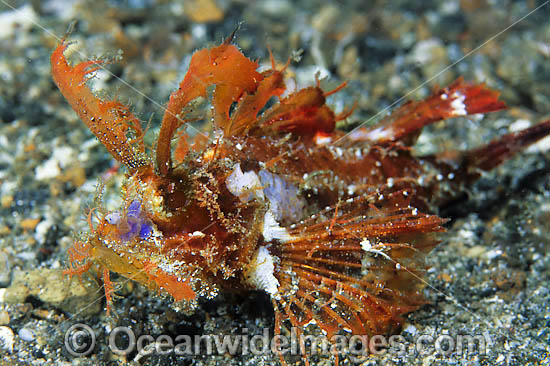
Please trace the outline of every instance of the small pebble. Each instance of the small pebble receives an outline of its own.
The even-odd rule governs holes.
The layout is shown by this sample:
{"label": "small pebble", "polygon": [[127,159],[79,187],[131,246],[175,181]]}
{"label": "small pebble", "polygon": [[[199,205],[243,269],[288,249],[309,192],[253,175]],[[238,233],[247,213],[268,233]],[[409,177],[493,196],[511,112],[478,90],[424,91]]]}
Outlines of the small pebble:
{"label": "small pebble", "polygon": [[6,253],[0,252],[0,287],[6,287],[10,284],[11,278],[11,270],[9,261],[8,256]]}
{"label": "small pebble", "polygon": [[31,231],[35,229],[37,225],[41,220],[37,218],[35,219],[28,218],[26,219],[21,220],[20,225],[20,227],[24,230],[31,230]]}
{"label": "small pebble", "polygon": [[8,312],[4,310],[2,311],[0,311],[0,326],[8,325],[10,321],[10,317]]}
{"label": "small pebble", "polygon": [[24,341],[25,341],[29,342],[34,340],[35,338],[34,332],[31,329],[27,328],[21,328],[18,333],[19,337]]}
{"label": "small pebble", "polygon": [[14,338],[14,334],[11,328],[4,326],[0,326],[0,349],[6,350],[9,354],[13,352]]}
{"label": "small pebble", "polygon": [[411,334],[413,337],[418,332],[417,328],[414,325],[410,324],[402,331]]}

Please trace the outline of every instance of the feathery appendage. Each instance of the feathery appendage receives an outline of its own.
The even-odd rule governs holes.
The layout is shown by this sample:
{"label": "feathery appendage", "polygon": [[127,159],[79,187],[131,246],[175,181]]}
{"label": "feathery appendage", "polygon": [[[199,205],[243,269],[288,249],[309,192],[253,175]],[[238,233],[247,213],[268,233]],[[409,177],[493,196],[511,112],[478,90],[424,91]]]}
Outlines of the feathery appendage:
{"label": "feathery appendage", "polygon": [[54,81],[67,101],[82,120],[117,161],[122,162],[131,172],[150,165],[144,152],[143,133],[140,122],[129,110],[126,106],[116,101],[104,101],[95,96],[86,84],[93,73],[98,70],[105,61],[99,60],[94,60],[82,62],[73,67],[69,65],[63,53],[69,45],[64,39],[52,53],[51,58],[52,74]]}

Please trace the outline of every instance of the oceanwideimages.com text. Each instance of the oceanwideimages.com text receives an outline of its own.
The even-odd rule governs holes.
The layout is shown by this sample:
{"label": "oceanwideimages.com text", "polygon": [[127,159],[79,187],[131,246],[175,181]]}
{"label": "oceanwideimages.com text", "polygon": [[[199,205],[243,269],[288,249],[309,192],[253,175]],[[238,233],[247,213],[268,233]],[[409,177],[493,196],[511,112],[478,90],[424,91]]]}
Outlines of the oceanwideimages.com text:
{"label": "oceanwideimages.com text", "polygon": [[163,335],[136,334],[132,328],[122,326],[114,328],[100,340],[90,326],[78,323],[70,327],[65,334],[65,348],[73,356],[80,357],[92,354],[99,342],[104,342],[112,353],[127,356],[134,353],[138,358],[153,354],[165,355],[172,354],[184,356],[229,354],[234,355],[265,355],[270,353],[277,355],[347,354],[353,358],[360,359],[370,355],[380,355],[388,353],[398,356],[409,354],[423,355],[432,353],[444,356],[463,357],[474,354],[486,354],[491,341],[488,334],[451,334],[447,331],[434,332],[433,334],[420,334],[407,338],[402,335],[352,335],[338,334],[328,338],[323,335],[305,335],[295,328],[291,328],[289,333],[273,336],[266,327],[261,334],[250,334],[246,327],[237,334],[219,335]]}

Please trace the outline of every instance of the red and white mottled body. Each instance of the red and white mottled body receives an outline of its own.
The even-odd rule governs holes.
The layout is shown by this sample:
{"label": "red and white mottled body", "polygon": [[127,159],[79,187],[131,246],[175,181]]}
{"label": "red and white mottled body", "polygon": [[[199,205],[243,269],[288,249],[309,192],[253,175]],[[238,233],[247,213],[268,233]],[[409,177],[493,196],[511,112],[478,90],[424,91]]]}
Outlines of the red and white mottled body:
{"label": "red and white mottled body", "polygon": [[[170,98],[157,141],[155,158],[146,156],[141,128],[131,113],[121,103],[100,101],[85,85],[86,77],[100,62],[91,61],[70,67],[62,54],[67,46],[63,41],[52,55],[52,74],[63,95],[112,155],[128,168],[120,211],[102,214],[100,223],[69,252],[75,266],[66,273],[80,274],[95,264],[103,269],[107,288],[109,270],[170,294],[177,301],[195,302],[198,296],[213,297],[220,291],[261,290],[271,297],[275,311],[275,334],[279,334],[284,318],[295,328],[315,323],[330,337],[341,330],[359,334],[378,334],[396,331],[401,323],[401,316],[419,307],[424,302],[420,293],[423,257],[438,243],[435,235],[446,220],[434,215],[435,209],[479,176],[480,170],[489,170],[526,145],[550,133],[550,121],[507,136],[476,150],[440,156],[414,157],[410,149],[423,126],[447,118],[504,109],[497,93],[482,85],[468,84],[461,79],[420,102],[408,102],[372,128],[359,128],[347,134],[335,129],[335,121],[349,116],[349,111],[337,116],[325,103],[325,97],[340,89],[325,93],[318,85],[281,97],[285,90],[283,72],[274,67],[259,74],[256,63],[245,58],[229,40],[217,47],[201,50],[194,54],[186,77]],[[187,122],[185,111],[197,97],[208,97],[207,90],[213,90],[211,97],[214,141],[208,142],[199,135],[192,143],[181,136],[173,153],[170,144],[178,129]],[[259,113],[273,96],[280,99],[271,108]]]}

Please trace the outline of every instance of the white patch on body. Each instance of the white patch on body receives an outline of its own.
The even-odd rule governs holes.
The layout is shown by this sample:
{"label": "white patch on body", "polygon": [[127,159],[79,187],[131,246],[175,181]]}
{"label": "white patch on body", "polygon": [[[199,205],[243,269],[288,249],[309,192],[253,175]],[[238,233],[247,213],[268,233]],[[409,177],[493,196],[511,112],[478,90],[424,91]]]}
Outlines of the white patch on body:
{"label": "white patch on body", "polygon": [[262,234],[266,242],[269,242],[275,239],[281,241],[279,242],[284,242],[289,241],[292,237],[288,232],[286,228],[280,226],[278,222],[275,219],[274,215],[271,211],[267,211],[264,216],[263,229]]}
{"label": "white patch on body", "polygon": [[394,260],[381,250],[376,248],[370,240],[366,238],[362,238],[364,239],[360,242],[361,247],[365,252],[370,253],[375,255],[379,255],[383,257],[388,260],[392,261]]}
{"label": "white patch on body", "polygon": [[256,172],[250,171],[243,173],[239,163],[238,163],[231,174],[226,179],[226,185],[228,189],[233,195],[238,196],[241,202],[247,202],[256,197],[263,200],[264,196],[260,180]]}
{"label": "white patch on body", "polygon": [[452,94],[453,101],[451,103],[451,107],[452,109],[451,114],[454,116],[462,116],[467,115],[466,105],[464,103],[466,97],[463,93],[456,92]]}
{"label": "white patch on body", "polygon": [[382,126],[372,130],[359,129],[352,131],[349,135],[350,140],[362,141],[371,141],[373,142],[390,140],[394,139],[394,130],[389,126]]}
{"label": "white patch on body", "polygon": [[226,179],[226,185],[229,191],[243,202],[248,202],[255,198],[266,202],[268,209],[265,214],[262,233],[265,241],[269,242],[273,240],[278,240],[282,242],[289,241],[292,237],[288,232],[286,228],[282,227],[280,223],[288,224],[299,221],[303,216],[305,205],[305,200],[300,196],[298,188],[283,178],[264,169],[260,170],[258,175],[254,171],[242,172],[240,164],[236,164],[233,171]]}
{"label": "white patch on body", "polygon": [[281,296],[278,293],[279,282],[274,275],[275,264],[274,263],[274,259],[265,246],[258,247],[258,249],[248,267],[245,271],[246,281],[256,289],[263,290],[274,298],[277,299]]}
{"label": "white patch on body", "polygon": [[329,144],[332,140],[331,136],[316,135],[314,138],[315,144],[319,146]]}
{"label": "white patch on body", "polygon": [[193,233],[189,234],[190,237],[197,238],[204,238],[205,236],[205,234],[203,232],[199,231],[194,231]]}
{"label": "white patch on body", "polygon": [[114,212],[107,214],[105,217],[105,219],[109,224],[114,225],[118,224],[120,221],[121,217],[120,213],[116,212]]}
{"label": "white patch on body", "polygon": [[291,183],[277,175],[275,175],[264,169],[259,171],[259,176],[262,186],[264,187],[263,192],[269,203],[269,209],[272,213],[275,220],[279,222],[287,223],[299,221],[303,216],[306,203],[299,193],[299,189]]}

